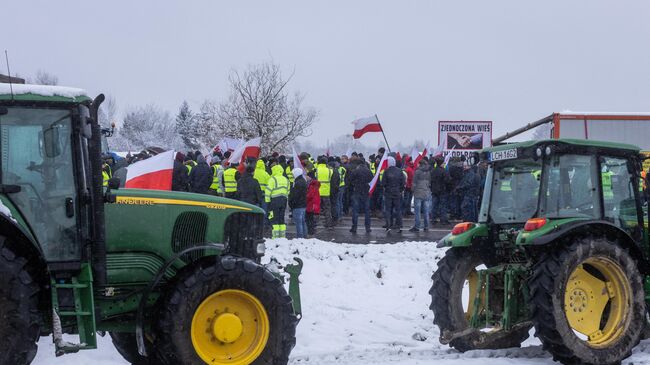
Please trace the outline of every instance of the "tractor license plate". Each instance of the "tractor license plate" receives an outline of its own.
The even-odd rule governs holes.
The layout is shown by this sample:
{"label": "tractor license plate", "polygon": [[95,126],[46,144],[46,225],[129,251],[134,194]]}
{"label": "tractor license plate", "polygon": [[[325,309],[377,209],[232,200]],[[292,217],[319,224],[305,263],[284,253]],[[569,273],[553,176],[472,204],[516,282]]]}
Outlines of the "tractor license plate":
{"label": "tractor license plate", "polygon": [[516,147],[512,149],[505,150],[499,151],[494,151],[490,153],[489,157],[489,161],[497,161],[504,160],[513,159],[517,158],[517,152]]}

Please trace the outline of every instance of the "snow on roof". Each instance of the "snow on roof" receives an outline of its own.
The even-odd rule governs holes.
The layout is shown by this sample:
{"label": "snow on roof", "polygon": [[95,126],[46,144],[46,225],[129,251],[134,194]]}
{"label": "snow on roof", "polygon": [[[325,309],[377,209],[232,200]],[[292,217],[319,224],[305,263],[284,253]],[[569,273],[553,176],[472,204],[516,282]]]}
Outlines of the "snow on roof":
{"label": "snow on roof", "polygon": [[604,112],[584,111],[578,111],[564,110],[558,114],[575,115],[603,115],[608,116],[606,115],[619,116],[650,116],[650,112],[608,112],[602,111]]}
{"label": "snow on roof", "polygon": [[83,89],[67,87],[43,85],[21,84],[16,84],[0,83],[0,94],[10,94],[13,88],[13,95],[31,94],[45,96],[57,96],[69,98],[73,98],[87,96],[87,92]]}

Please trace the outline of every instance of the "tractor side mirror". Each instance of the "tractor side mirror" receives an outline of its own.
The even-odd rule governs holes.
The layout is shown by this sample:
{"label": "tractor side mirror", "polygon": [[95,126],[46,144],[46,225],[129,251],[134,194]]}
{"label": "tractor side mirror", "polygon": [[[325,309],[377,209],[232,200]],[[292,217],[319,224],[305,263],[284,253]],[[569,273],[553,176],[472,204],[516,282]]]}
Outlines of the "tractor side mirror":
{"label": "tractor side mirror", "polygon": [[79,105],[78,110],[79,108],[79,114],[81,125],[81,133],[84,138],[89,139],[92,137],[92,123],[93,121],[90,115],[90,111],[88,107],[84,105]]}
{"label": "tractor side mirror", "polygon": [[51,126],[43,131],[43,146],[46,157],[51,158],[59,156],[61,153],[61,148],[59,142],[59,128],[56,126]]}

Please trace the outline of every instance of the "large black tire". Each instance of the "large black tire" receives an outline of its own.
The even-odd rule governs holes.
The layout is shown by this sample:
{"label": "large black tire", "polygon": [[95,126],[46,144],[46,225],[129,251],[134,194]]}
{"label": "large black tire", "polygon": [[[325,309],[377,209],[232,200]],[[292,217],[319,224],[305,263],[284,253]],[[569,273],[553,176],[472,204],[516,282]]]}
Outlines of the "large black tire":
{"label": "large black tire", "polygon": [[[134,365],[153,365],[158,363],[153,356],[155,354],[150,353],[150,357],[141,356],[138,351],[135,333],[119,333],[111,332],[110,335],[115,348],[126,361]],[[146,349],[150,352],[149,348]]]}
{"label": "large black tire", "polygon": [[530,326],[524,325],[507,332],[503,331],[482,333],[469,331],[470,328],[462,302],[462,292],[464,284],[471,271],[484,263],[475,251],[468,248],[449,248],[444,256],[438,263],[438,267],[432,277],[433,284],[429,292],[432,298],[430,308],[434,314],[434,323],[440,328],[441,342],[446,342],[451,334],[467,331],[467,335],[454,338],[449,342],[450,346],[462,352],[478,349],[497,349],[515,347],[520,347],[521,343],[529,337]]}
{"label": "large black tire", "polygon": [[28,260],[18,255],[8,247],[8,239],[0,235],[0,364],[23,365],[31,363],[37,352],[37,343],[40,332],[40,318],[38,306],[39,286],[28,270]]}
{"label": "large black tire", "polygon": [[260,355],[252,364],[279,365],[287,364],[289,355],[296,342],[295,333],[298,320],[293,311],[292,299],[287,293],[281,281],[264,267],[249,259],[230,256],[215,257],[198,262],[189,270],[179,275],[163,300],[158,325],[156,345],[160,361],[172,365],[202,365],[206,363],[200,359],[194,348],[190,333],[193,317],[199,305],[212,294],[229,289],[239,290],[250,294],[259,300],[268,314],[270,332],[266,346]]}
{"label": "large black tire", "polygon": [[[536,336],[541,340],[544,349],[551,353],[554,359],[565,364],[617,364],[630,355],[632,350],[639,342],[645,323],[645,304],[642,277],[638,270],[636,261],[622,248],[613,242],[603,238],[586,238],[578,241],[571,245],[548,251],[540,257],[540,261],[535,265],[533,275],[529,281],[530,297],[533,321],[536,329]],[[605,258],[620,268],[631,289],[623,320],[617,323],[623,327],[623,332],[612,339],[612,343],[596,348],[577,336],[571,327],[565,312],[565,292],[570,278],[578,266],[587,260],[595,258]],[[598,325],[603,327],[603,317]],[[587,302],[588,310],[592,304]]]}

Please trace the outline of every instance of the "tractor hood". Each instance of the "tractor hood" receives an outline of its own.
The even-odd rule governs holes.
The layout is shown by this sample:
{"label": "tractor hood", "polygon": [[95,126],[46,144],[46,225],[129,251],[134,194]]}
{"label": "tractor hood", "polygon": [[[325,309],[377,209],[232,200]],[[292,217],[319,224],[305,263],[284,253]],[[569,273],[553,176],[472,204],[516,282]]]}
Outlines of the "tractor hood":
{"label": "tractor hood", "polygon": [[115,204],[124,205],[156,206],[165,205],[193,207],[199,207],[217,210],[232,210],[240,212],[247,212],[264,214],[263,210],[256,206],[230,199],[210,195],[182,192],[163,191],[159,190],[131,189],[120,189],[111,191],[115,198]]}

